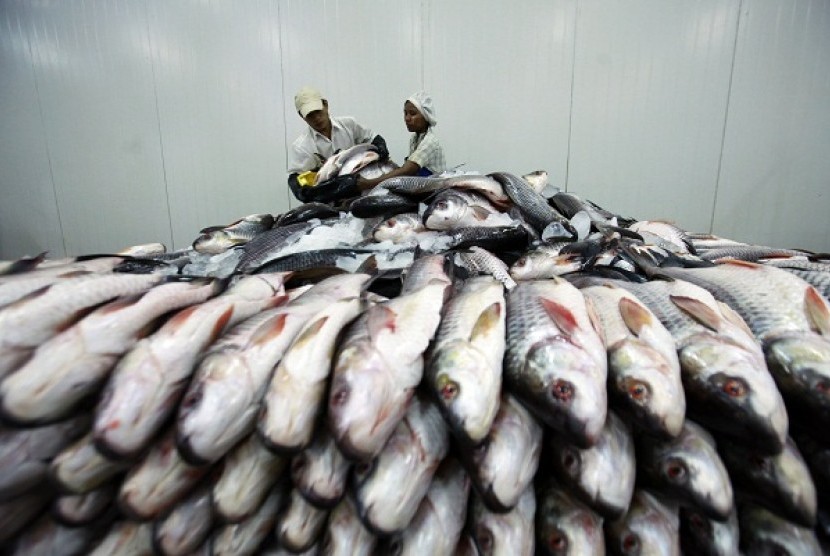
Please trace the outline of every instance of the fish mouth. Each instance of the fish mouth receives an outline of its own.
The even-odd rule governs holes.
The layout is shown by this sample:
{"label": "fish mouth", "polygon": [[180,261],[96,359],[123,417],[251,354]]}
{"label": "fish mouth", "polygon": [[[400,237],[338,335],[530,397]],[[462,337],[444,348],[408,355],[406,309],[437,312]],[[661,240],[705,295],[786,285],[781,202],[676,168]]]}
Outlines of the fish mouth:
{"label": "fish mouth", "polygon": [[192,443],[191,435],[181,434],[176,434],[176,449],[183,460],[189,464],[196,466],[201,466],[213,463],[211,459],[207,458],[197,452]]}
{"label": "fish mouth", "polygon": [[[118,446],[106,437],[106,431],[101,434],[93,432],[93,445],[98,452],[106,458],[114,461],[133,460],[137,459],[147,450],[143,448],[133,449],[128,449]],[[153,444],[151,442],[147,449]]]}

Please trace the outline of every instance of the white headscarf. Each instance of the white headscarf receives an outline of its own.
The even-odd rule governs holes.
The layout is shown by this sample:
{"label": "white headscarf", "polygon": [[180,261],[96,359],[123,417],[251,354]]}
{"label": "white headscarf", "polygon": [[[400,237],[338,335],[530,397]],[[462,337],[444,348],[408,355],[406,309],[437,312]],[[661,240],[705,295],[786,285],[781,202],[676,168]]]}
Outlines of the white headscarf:
{"label": "white headscarf", "polygon": [[438,124],[435,115],[435,110],[432,98],[430,95],[423,91],[418,91],[411,96],[406,100],[413,104],[424,117],[430,127]]}

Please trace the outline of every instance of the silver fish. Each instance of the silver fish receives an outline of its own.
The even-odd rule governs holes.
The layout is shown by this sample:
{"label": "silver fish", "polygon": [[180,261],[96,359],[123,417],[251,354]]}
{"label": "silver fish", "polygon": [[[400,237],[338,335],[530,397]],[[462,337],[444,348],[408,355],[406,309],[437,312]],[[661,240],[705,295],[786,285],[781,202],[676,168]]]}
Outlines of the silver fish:
{"label": "silver fish", "polygon": [[552,479],[548,479],[540,488],[538,496],[538,509],[535,522],[535,533],[540,554],[552,555],[571,555],[600,556],[605,554],[605,547],[602,518],[585,505],[573,497]]}
{"label": "silver fish", "polygon": [[502,396],[498,411],[488,436],[480,446],[469,451],[461,451],[460,456],[480,497],[493,511],[500,512],[508,511],[516,505],[523,493],[532,482],[538,468],[542,446],[542,427],[531,414],[514,396],[506,392]]}
{"label": "silver fish", "polygon": [[686,412],[686,403],[681,377],[681,372],[674,339],[654,314],[631,293],[610,283],[581,289],[582,293],[591,300],[601,323],[605,345],[608,353],[608,391],[612,403],[639,428],[654,436],[673,437],[680,433]]}
{"label": "silver fish", "polygon": [[371,556],[377,544],[377,537],[366,528],[360,518],[354,503],[350,496],[344,496],[340,502],[329,515],[326,531],[320,549],[321,556]]}
{"label": "silver fish", "polygon": [[459,541],[466,518],[470,481],[460,464],[453,458],[447,457],[437,471],[426,495],[410,524],[400,535],[391,539],[388,546],[389,553],[398,556],[415,556],[423,554],[452,556]]}
{"label": "silver fish", "polygon": [[234,270],[236,274],[248,272],[261,266],[274,258],[278,257],[285,249],[299,241],[303,236],[323,223],[317,218],[306,222],[300,222],[277,227],[258,235],[242,247],[243,253]]}
{"label": "silver fish", "polygon": [[426,230],[421,220],[420,216],[416,213],[402,213],[391,217],[383,221],[377,226],[373,232],[373,239],[378,242],[386,241],[390,241],[394,243],[403,243],[415,239],[416,234]]}
{"label": "silver fish", "polygon": [[378,160],[378,161],[371,162],[360,169],[357,173],[360,176],[367,179],[374,179],[384,175],[399,167],[397,164],[390,160],[382,161]]}
{"label": "silver fish", "polygon": [[[339,175],[345,170],[351,169],[350,173],[359,170],[364,160],[366,165],[373,161],[378,159],[376,148],[370,143],[362,143],[341,151],[328,158],[317,173],[315,184],[319,184]],[[374,156],[368,156],[371,152]]]}
{"label": "silver fish", "polygon": [[0,385],[0,409],[6,417],[16,422],[30,425],[53,421],[67,416],[78,403],[98,389],[120,356],[135,345],[157,318],[170,311],[189,305],[201,303],[217,293],[221,283],[213,280],[198,280],[191,282],[169,283],[156,286],[139,297],[122,298],[106,304],[37,348],[31,358],[24,365],[4,379]]}
{"label": "silver fish", "polygon": [[472,246],[468,250],[457,253],[456,258],[457,263],[464,267],[474,274],[483,273],[490,274],[509,290],[515,287],[516,283],[511,276],[507,265],[499,258],[492,253],[478,246]]}
{"label": "silver fish", "polygon": [[119,362],[112,374],[97,408],[94,428],[95,440],[98,447],[120,457],[129,457],[141,452],[173,411],[193,371],[196,360],[202,351],[226,329],[258,312],[283,303],[287,299],[283,289],[284,274],[246,276],[221,295],[204,303],[180,311],[172,317],[154,334],[140,341]]}
{"label": "silver fish", "polygon": [[426,370],[426,380],[435,393],[442,411],[456,437],[468,445],[476,445],[486,438],[497,412],[502,381],[502,364],[505,347],[505,302],[502,286],[490,277],[477,277],[466,282],[459,293],[448,302],[436,336]]}
{"label": "silver fish", "polygon": [[221,555],[234,556],[246,556],[256,554],[258,549],[273,528],[275,524],[279,508],[284,498],[283,492],[279,490],[273,490],[262,504],[255,514],[251,516],[244,521],[236,524],[229,524],[215,530],[210,542],[211,553],[217,556]]}
{"label": "silver fish", "polygon": [[233,247],[245,244],[259,234],[271,229],[274,219],[272,214],[253,214],[244,217],[227,226],[211,228],[202,230],[202,235],[193,242],[192,246],[194,250],[201,253],[216,254],[222,253]]}
{"label": "silver fish", "polygon": [[408,526],[427,492],[435,472],[449,449],[449,436],[444,422],[438,409],[428,401],[415,396],[407,412],[376,459],[371,462],[357,465],[354,473],[356,502],[362,519],[369,528],[381,534],[389,534],[401,531]]}
{"label": "silver fish", "polygon": [[686,232],[670,222],[662,221],[637,221],[628,226],[628,229],[640,234],[646,242],[657,246],[676,254],[687,254],[691,252],[690,247],[690,239]]}
{"label": "silver fish", "polygon": [[699,254],[701,259],[716,262],[730,259],[734,259],[752,262],[757,262],[761,259],[769,257],[781,257],[804,256],[809,254],[804,251],[788,249],[772,248],[772,247],[753,245],[738,245],[713,249],[709,249]]}
{"label": "silver fish", "polygon": [[328,516],[328,510],[317,508],[304,499],[298,490],[292,490],[287,508],[278,519],[276,527],[276,535],[281,546],[295,553],[301,553],[312,547],[322,533],[326,524]]}
{"label": "silver fish", "polygon": [[81,527],[72,527],[59,523],[45,514],[35,523],[24,531],[15,542],[13,551],[9,550],[7,554],[18,556],[52,556],[58,554],[70,555],[87,553],[92,542],[101,533],[102,525]]}
{"label": "silver fish", "polygon": [[128,469],[133,465],[130,461],[114,461],[107,458],[98,451],[94,444],[92,433],[88,434],[63,450],[51,461],[49,471],[51,478],[62,488],[72,493],[81,494],[89,492],[102,485],[116,475]]}
{"label": "silver fish", "polygon": [[733,486],[742,497],[766,508],[799,525],[812,528],[816,525],[817,497],[816,488],[806,463],[792,440],[788,439],[783,451],[779,454],[771,456],[758,453],[735,443],[724,442],[719,445],[719,452],[730,475]]}
{"label": "silver fish", "polygon": [[577,445],[588,447],[596,442],[604,424],[607,410],[606,386],[607,358],[596,317],[579,290],[567,282],[557,279],[549,281],[523,282],[510,292],[507,301],[507,350],[505,360],[505,380],[520,400],[531,408],[536,416],[549,426],[566,435]]}
{"label": "silver fish", "polygon": [[50,462],[60,451],[83,434],[89,428],[90,418],[88,414],[81,414],[61,422],[41,427],[22,429],[0,428],[0,501],[5,501],[21,494],[47,479]]}
{"label": "silver fish", "polygon": [[153,553],[152,542],[152,524],[129,521],[121,521],[115,523],[104,538],[89,552],[89,556],[148,556]]}
{"label": "silver fish", "polygon": [[794,524],[759,506],[747,504],[739,508],[739,519],[741,534],[741,547],[746,554],[783,554],[805,556],[820,556],[822,551],[814,531]]}
{"label": "silver fish", "polygon": [[[350,458],[366,461],[377,455],[406,411],[407,403],[422,378],[424,364],[423,355],[438,326],[445,295],[450,283],[445,275],[441,278],[433,278],[425,285],[410,292],[406,283],[421,283],[407,278],[401,296],[369,308],[348,328],[334,361],[333,374],[328,403],[328,422],[341,450]],[[410,272],[418,276],[420,263],[416,262]]]}
{"label": "silver fish", "polygon": [[520,176],[527,182],[528,182],[534,191],[540,194],[544,191],[548,184],[549,175],[547,171],[543,170],[537,170]]}
{"label": "silver fish", "polygon": [[123,257],[102,257],[94,259],[43,268],[37,268],[30,271],[0,276],[0,307],[6,306],[50,285],[71,279],[94,274],[105,274],[111,271],[124,260]]}
{"label": "silver fish", "polygon": [[817,289],[826,299],[830,300],[830,263],[826,262],[816,262],[801,258],[789,258],[785,259],[774,259],[762,261],[765,266],[774,266],[780,268],[797,276]]}
{"label": "silver fish", "polygon": [[345,492],[348,475],[351,465],[337,447],[333,437],[323,426],[315,435],[310,445],[304,450],[291,459],[291,478],[295,488],[301,492],[303,496],[318,507],[329,508],[337,504]]}
{"label": "silver fish", "polygon": [[779,452],[784,444],[789,424],[788,413],[781,395],[767,369],[760,347],[742,319],[731,308],[717,301],[704,289],[682,280],[670,281],[655,280],[644,284],[616,281],[615,284],[631,292],[653,312],[673,335],[678,351],[688,415],[713,430],[743,444],[751,444],[771,454]]}
{"label": "silver fish", "polygon": [[688,419],[684,425],[683,430],[676,439],[661,441],[645,436],[641,436],[637,452],[638,456],[638,480],[642,480],[644,485],[677,500],[683,505],[698,509],[710,517],[720,520],[726,520],[733,508],[733,490],[727,471],[715,448],[714,441],[709,433]]}
{"label": "silver fish", "polygon": [[283,306],[244,321],[213,345],[201,361],[180,405],[177,424],[178,445],[185,457],[192,462],[208,462],[217,460],[247,434],[253,431],[262,398],[274,368],[308,319],[316,313],[339,299],[358,296],[369,277],[363,274],[345,274],[325,279]]}
{"label": "silver fish", "polygon": [[164,517],[153,523],[153,545],[157,552],[166,555],[180,555],[189,554],[198,549],[208,537],[214,522],[214,518],[211,503],[211,491],[209,482],[204,482],[181,501]]}
{"label": "silver fish", "polygon": [[447,178],[431,176],[427,177],[417,176],[397,176],[382,181],[378,186],[393,193],[410,196],[414,196],[425,195],[448,187]]}
{"label": "silver fish", "polygon": [[559,435],[552,435],[551,446],[553,468],[558,471],[557,477],[583,501],[599,514],[609,518],[617,518],[623,515],[627,510],[634,491],[636,468],[634,442],[628,427],[613,413],[609,412],[604,428],[595,445],[584,450],[568,442]]}
{"label": "silver fish", "polygon": [[502,213],[485,198],[479,194],[450,189],[440,192],[425,211],[422,218],[426,228],[433,230],[453,230],[459,228],[476,226],[480,227],[509,225],[513,222],[510,217]]}
{"label": "silver fish", "polygon": [[209,467],[198,467],[187,464],[176,451],[173,430],[165,433],[151,449],[141,462],[131,469],[121,485],[118,498],[118,502],[122,511],[129,516],[144,520],[156,519],[170,509],[190,491],[209,470]]}
{"label": "silver fish", "polygon": [[462,174],[445,178],[445,186],[459,190],[473,191],[485,197],[497,207],[501,209],[508,207],[511,203],[511,198],[505,193],[501,184],[490,176],[474,174]]}
{"label": "silver fish", "polygon": [[510,276],[519,281],[539,279],[547,279],[581,270],[584,262],[581,256],[576,253],[561,253],[563,243],[555,243],[551,245],[542,245],[526,252],[510,266]]}
{"label": "silver fish", "polygon": [[157,242],[152,243],[141,244],[128,247],[116,252],[120,255],[135,257],[145,257],[150,258],[167,253],[167,248],[164,244]]}
{"label": "silver fish", "polygon": [[366,306],[364,301],[357,297],[349,299],[343,299],[331,304],[313,316],[299,333],[276,367],[263,399],[257,427],[260,437],[273,449],[296,452],[304,448],[311,441],[321,404],[324,399],[337,340],[343,328],[361,313]]}
{"label": "silver fish", "polygon": [[[505,192],[532,226],[539,231],[546,230],[547,237],[554,237],[560,239],[572,239],[576,237],[576,233],[569,221],[555,209],[549,205],[546,199],[538,193],[524,180],[506,172],[496,172],[489,175],[501,184]],[[557,233],[551,233],[550,225],[555,225],[559,228]]]}
{"label": "silver fish", "polygon": [[54,495],[54,490],[46,484],[41,484],[12,499],[6,501],[0,500],[0,543],[5,543],[15,538],[18,533],[35,517],[42,514],[44,509],[48,506]]}
{"label": "silver fish", "polygon": [[149,274],[139,275],[111,273],[107,274],[91,274],[65,280],[35,292],[23,299],[0,309],[0,377],[6,376],[29,358],[35,348],[57,334],[60,330],[77,321],[86,311],[104,302],[121,296],[140,294],[162,280],[161,274]]}
{"label": "silver fish", "polygon": [[532,486],[526,489],[513,509],[505,513],[491,512],[475,492],[471,496],[471,501],[468,526],[479,553],[483,556],[510,555],[521,556],[530,556],[535,553],[534,516],[537,507],[534,491]]}
{"label": "silver fish", "polygon": [[227,523],[239,523],[254,514],[270,491],[281,489],[276,486],[286,467],[287,459],[269,451],[254,433],[248,439],[242,442],[225,457],[221,474],[213,486],[212,501],[215,513]]}
{"label": "silver fish", "polygon": [[679,522],[678,511],[676,507],[662,503],[657,497],[645,490],[639,489],[635,491],[627,513],[616,520],[605,523],[606,546],[609,553],[622,556],[635,554],[650,555],[681,556]]}
{"label": "silver fish", "polygon": [[687,508],[680,508],[680,537],[683,554],[699,554],[709,556],[731,556],[739,553],[739,541],[740,535],[737,511],[733,509],[726,521],[715,520],[710,518],[698,511]]}
{"label": "silver fish", "polygon": [[117,483],[110,483],[84,494],[69,494],[58,497],[52,504],[52,514],[61,523],[71,527],[86,525],[101,517],[115,499],[117,488]]}

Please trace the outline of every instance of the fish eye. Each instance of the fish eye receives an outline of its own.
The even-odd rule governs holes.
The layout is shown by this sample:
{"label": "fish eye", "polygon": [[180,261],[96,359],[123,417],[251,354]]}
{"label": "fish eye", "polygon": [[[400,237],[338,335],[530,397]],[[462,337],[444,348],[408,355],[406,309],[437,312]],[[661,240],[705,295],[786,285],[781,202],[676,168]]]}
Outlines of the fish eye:
{"label": "fish eye", "polygon": [[563,465],[566,470],[572,473],[577,472],[581,458],[577,452],[570,448],[568,448],[563,451],[561,459]]}
{"label": "fish eye", "polygon": [[815,390],[819,393],[826,396],[830,396],[830,381],[826,379],[821,379],[816,382],[815,386]]}
{"label": "fish eye", "polygon": [[560,530],[556,529],[548,536],[547,541],[548,548],[554,553],[561,553],[563,554],[567,552],[569,543],[566,535]]}
{"label": "fish eye", "polygon": [[730,397],[736,398],[745,396],[748,389],[746,384],[743,380],[736,378],[731,378],[724,382],[721,388]]}
{"label": "fish eye", "polygon": [[482,526],[477,529],[476,536],[476,541],[479,547],[482,552],[488,553],[492,550],[494,543],[493,535],[489,529]]}
{"label": "fish eye", "polygon": [[438,386],[438,392],[441,398],[445,402],[450,402],[456,398],[460,391],[460,387],[458,383],[449,379],[445,373],[438,376],[437,384]]}
{"label": "fish eye", "polygon": [[294,474],[301,472],[305,468],[306,464],[306,456],[302,454],[293,458],[291,465],[291,469]]}
{"label": "fish eye", "polygon": [[386,221],[386,226],[389,227],[394,227],[396,223],[396,219],[394,218],[390,218],[390,219]]}
{"label": "fish eye", "polygon": [[630,398],[636,401],[642,401],[648,398],[650,391],[648,387],[644,382],[638,381],[633,381],[628,387],[628,393]]}
{"label": "fish eye", "polygon": [[669,458],[664,465],[664,473],[669,480],[675,483],[684,483],[688,472],[685,465],[680,459],[674,458]]}
{"label": "fish eye", "polygon": [[639,537],[635,534],[630,532],[624,536],[622,540],[622,549],[625,554],[638,554],[640,550],[640,542]]}
{"label": "fish eye", "polygon": [[555,381],[551,388],[551,395],[556,399],[563,402],[569,402],[574,396],[574,387],[570,382],[560,379]]}
{"label": "fish eye", "polygon": [[348,400],[349,396],[349,392],[347,388],[343,388],[332,393],[331,399],[333,405],[341,405],[345,404]]}
{"label": "fish eye", "polygon": [[448,204],[446,201],[442,200],[440,201],[439,201],[435,204],[435,208],[440,210],[444,210],[448,208]]}
{"label": "fish eye", "polygon": [[354,472],[355,476],[358,480],[362,480],[364,478],[369,474],[372,469],[373,465],[373,461],[369,461],[367,462],[362,462],[355,464],[354,468]]}

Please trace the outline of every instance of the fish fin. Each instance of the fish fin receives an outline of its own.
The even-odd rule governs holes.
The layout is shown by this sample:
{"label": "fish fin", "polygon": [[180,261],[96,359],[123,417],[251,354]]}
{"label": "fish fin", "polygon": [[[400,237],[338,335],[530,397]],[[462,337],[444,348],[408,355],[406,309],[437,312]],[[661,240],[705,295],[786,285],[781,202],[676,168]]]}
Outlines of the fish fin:
{"label": "fish fin", "polygon": [[371,276],[378,274],[378,268],[376,255],[372,254],[363,261],[355,271],[356,274],[367,274]]}
{"label": "fish fin", "polygon": [[290,296],[286,293],[281,293],[271,297],[266,304],[266,308],[274,308],[282,305],[290,299]]}
{"label": "fish fin", "polygon": [[491,213],[487,210],[482,207],[476,206],[472,206],[471,208],[473,215],[475,219],[481,221],[486,220]]}
{"label": "fish fin", "polygon": [[255,345],[263,344],[280,335],[283,331],[288,317],[288,313],[281,313],[267,321],[264,325],[259,327],[255,334],[251,337],[250,344]]}
{"label": "fish fin", "polygon": [[386,305],[376,305],[370,309],[367,318],[367,326],[372,343],[374,343],[381,331],[388,328],[393,334],[396,330],[396,320],[397,314]]}
{"label": "fish fin", "polygon": [[593,328],[600,338],[603,344],[605,344],[605,331],[594,304],[591,299],[585,298],[586,309],[588,316]]}
{"label": "fish fin", "polygon": [[726,320],[740,328],[751,337],[754,337],[754,335],[744,319],[733,309],[728,304],[718,301],[717,302],[722,314],[726,319]]}
{"label": "fish fin", "polygon": [[103,306],[99,311],[103,314],[113,313],[131,306],[138,302],[142,298],[144,294],[136,294],[138,295],[127,296],[119,298]]}
{"label": "fish fin", "polygon": [[479,339],[488,335],[493,328],[497,326],[500,321],[502,311],[500,302],[495,302],[489,306],[480,314],[473,327],[469,340],[470,342],[474,342]]}
{"label": "fish fin", "polygon": [[670,295],[670,300],[680,309],[701,324],[714,331],[718,331],[721,320],[721,316],[716,314],[714,310],[704,303],[696,299],[684,296],[674,295]]}
{"label": "fish fin", "polygon": [[296,338],[292,344],[292,349],[295,345],[301,347],[309,342],[311,342],[328,320],[329,316],[325,316],[318,319],[313,323],[305,328],[300,335]]}
{"label": "fish fin", "polygon": [[15,307],[26,304],[29,300],[35,299],[45,294],[51,287],[51,285],[47,285],[40,288],[29,293],[17,300],[13,302],[5,307]]}
{"label": "fish fin", "polygon": [[211,233],[216,231],[220,231],[224,230],[225,226],[211,226],[204,228],[199,231],[200,234],[207,235]]}
{"label": "fish fin", "polygon": [[830,337],[830,307],[827,302],[813,286],[809,286],[805,292],[805,306],[806,312],[815,329],[823,336]]}
{"label": "fish fin", "polygon": [[717,265],[730,265],[742,267],[751,269],[755,270],[761,268],[763,266],[753,262],[736,259],[723,259],[719,261],[718,260]]}
{"label": "fish fin", "polygon": [[231,320],[234,311],[234,307],[232,306],[226,309],[222,314],[216,321],[213,328],[211,335],[211,343],[220,336],[228,324]]}
{"label": "fish fin", "polygon": [[61,279],[65,279],[78,277],[93,274],[89,271],[85,270],[78,269],[80,270],[69,271],[58,275]]}
{"label": "fish fin", "polygon": [[194,305],[181,310],[171,317],[167,322],[165,326],[168,326],[172,328],[177,328],[185,323],[189,318],[197,309],[200,305]]}
{"label": "fish fin", "polygon": [[619,308],[620,314],[626,326],[635,336],[639,336],[642,330],[647,326],[653,324],[654,320],[652,314],[644,307],[630,298],[624,297],[619,300]]}
{"label": "fish fin", "polygon": [[546,312],[558,327],[563,331],[570,334],[578,328],[578,324],[574,315],[569,309],[555,301],[545,298],[539,298],[542,306]]}

